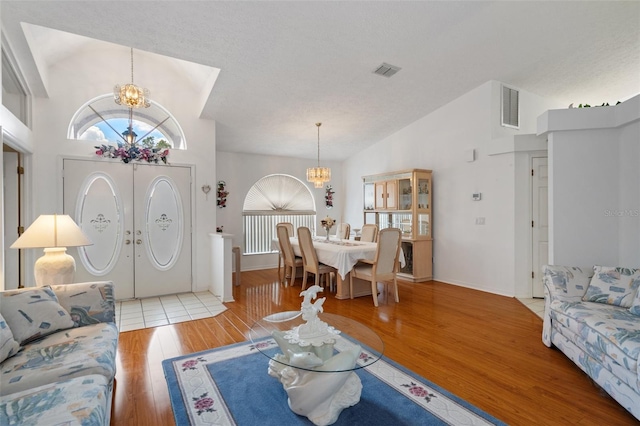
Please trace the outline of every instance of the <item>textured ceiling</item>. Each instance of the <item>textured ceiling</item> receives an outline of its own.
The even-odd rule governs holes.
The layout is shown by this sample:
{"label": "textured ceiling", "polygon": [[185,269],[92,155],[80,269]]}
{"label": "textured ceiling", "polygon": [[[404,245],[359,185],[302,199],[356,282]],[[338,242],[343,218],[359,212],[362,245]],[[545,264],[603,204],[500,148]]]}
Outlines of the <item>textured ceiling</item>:
{"label": "textured ceiling", "polygon": [[[316,122],[321,122],[322,159],[340,160],[390,135],[488,80],[497,80],[521,89],[565,103],[598,103],[622,101],[640,92],[640,2],[480,2],[386,2],[328,2],[121,1],[0,1],[2,26],[35,94],[44,95],[45,83],[37,77],[36,65],[52,64],[81,47],[72,37],[53,38],[24,35],[20,22],[34,24],[220,69],[220,73],[200,116],[216,120],[218,150],[311,158],[316,158]],[[371,72],[384,61],[402,68],[394,77],[385,79]],[[29,54],[26,36],[41,43]]]}

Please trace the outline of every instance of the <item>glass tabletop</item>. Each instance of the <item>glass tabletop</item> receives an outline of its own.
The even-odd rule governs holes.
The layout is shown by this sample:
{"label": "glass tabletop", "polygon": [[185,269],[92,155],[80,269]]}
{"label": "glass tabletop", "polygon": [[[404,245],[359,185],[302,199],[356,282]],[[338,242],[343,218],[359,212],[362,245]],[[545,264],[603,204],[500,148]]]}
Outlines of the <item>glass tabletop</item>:
{"label": "glass tabletop", "polygon": [[[372,330],[366,326],[352,319],[335,314],[321,313],[317,315],[318,320],[327,327],[314,335],[301,332],[307,323],[303,320],[301,311],[287,311],[269,315],[254,323],[250,329],[250,338],[256,349],[273,361],[286,366],[317,372],[338,372],[355,370],[366,367],[376,362],[382,357],[384,350],[384,344],[381,338]],[[357,345],[362,349],[354,367],[344,367],[337,359],[341,353],[353,350]],[[285,351],[287,356],[282,356]]]}

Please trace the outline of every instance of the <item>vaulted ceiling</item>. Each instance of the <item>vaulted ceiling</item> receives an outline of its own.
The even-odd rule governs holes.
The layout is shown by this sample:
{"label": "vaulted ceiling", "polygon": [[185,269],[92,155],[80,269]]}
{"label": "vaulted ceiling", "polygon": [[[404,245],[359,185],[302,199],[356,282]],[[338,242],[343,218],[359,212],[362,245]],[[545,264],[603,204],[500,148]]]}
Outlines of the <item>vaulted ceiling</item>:
{"label": "vaulted ceiling", "polygon": [[[257,2],[214,1],[1,1],[2,29],[34,95],[46,97],[46,82],[38,71],[72,54],[85,42],[59,32],[26,31],[22,22],[129,47],[221,70],[214,87],[205,95],[201,118],[217,120],[217,149],[227,151],[315,158],[316,122],[321,122],[322,159],[341,160],[384,138],[487,81],[497,80],[537,95],[566,103],[614,103],[640,93],[640,2],[521,1],[497,2],[376,1],[372,2],[313,1]],[[383,62],[402,67],[392,78],[381,77],[371,72]],[[207,78],[198,67],[190,67],[190,79]]]}

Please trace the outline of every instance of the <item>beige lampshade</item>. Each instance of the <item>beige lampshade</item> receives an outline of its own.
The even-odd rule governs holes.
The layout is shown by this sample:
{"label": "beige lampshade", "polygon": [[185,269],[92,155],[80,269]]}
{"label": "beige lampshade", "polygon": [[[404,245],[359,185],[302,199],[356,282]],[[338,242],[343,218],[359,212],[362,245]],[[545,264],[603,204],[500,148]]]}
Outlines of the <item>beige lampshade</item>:
{"label": "beige lampshade", "polygon": [[78,246],[84,246],[93,244],[73,220],[69,215],[40,215],[16,241],[11,247],[16,249],[31,248],[77,247]]}

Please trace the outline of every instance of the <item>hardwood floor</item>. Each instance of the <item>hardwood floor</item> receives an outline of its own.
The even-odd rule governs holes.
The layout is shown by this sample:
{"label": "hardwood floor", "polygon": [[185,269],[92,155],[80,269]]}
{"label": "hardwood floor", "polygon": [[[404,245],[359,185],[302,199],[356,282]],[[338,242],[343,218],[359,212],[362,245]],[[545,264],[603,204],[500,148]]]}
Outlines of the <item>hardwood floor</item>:
{"label": "hardwood floor", "polygon": [[[541,342],[542,320],[514,298],[503,297],[433,281],[415,284],[399,282],[400,303],[396,304],[391,297],[380,296],[380,307],[375,309],[370,296],[349,300],[338,300],[329,295],[323,306],[325,311],[350,317],[371,327],[383,338],[386,356],[507,423],[514,425],[625,425],[639,424],[637,420],[600,389],[576,366],[558,350],[548,348]],[[173,425],[174,421],[167,388],[161,365],[163,359],[248,340],[248,329],[254,320],[272,312],[300,309],[300,280],[292,287],[286,288],[277,283],[276,269],[242,273],[242,287],[234,287],[235,302],[226,304],[228,310],[213,318],[121,333],[118,350],[116,384],[111,425]]]}

